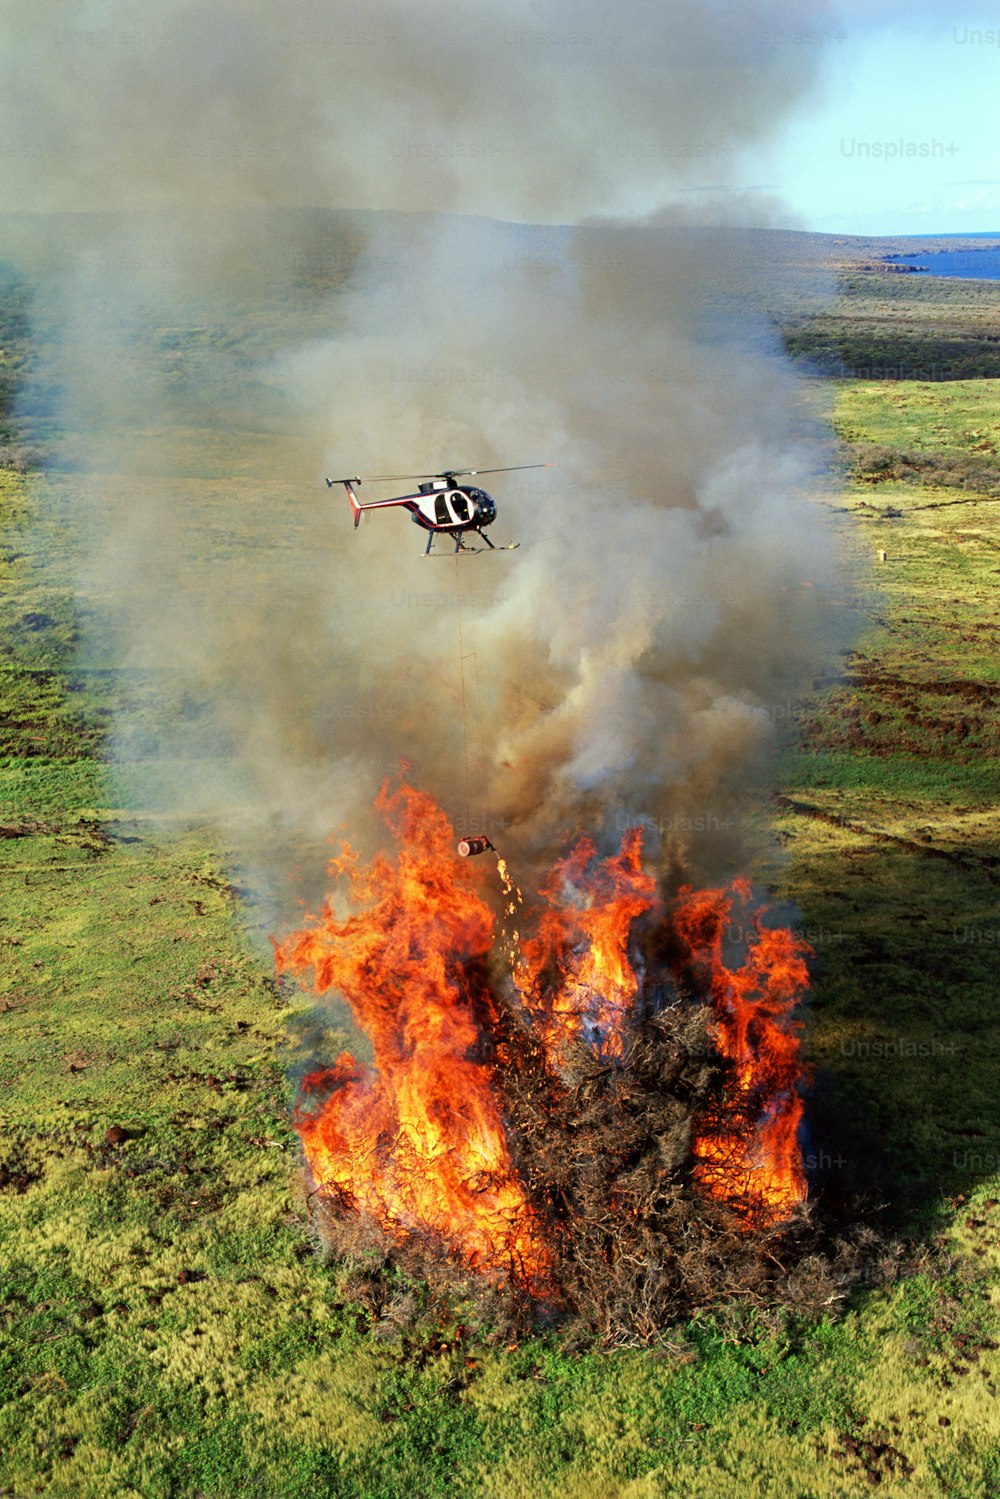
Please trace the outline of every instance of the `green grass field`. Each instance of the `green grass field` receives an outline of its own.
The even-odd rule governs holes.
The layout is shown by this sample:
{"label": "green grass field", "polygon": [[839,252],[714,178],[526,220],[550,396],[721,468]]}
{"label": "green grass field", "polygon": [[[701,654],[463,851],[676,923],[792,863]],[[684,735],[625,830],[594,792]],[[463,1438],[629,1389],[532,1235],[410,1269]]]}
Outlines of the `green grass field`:
{"label": "green grass field", "polygon": [[[793,714],[801,733],[780,764],[771,807],[781,848],[750,872],[780,900],[793,901],[818,957],[808,1028],[815,1189],[833,1205],[859,1191],[887,1205],[887,1231],[902,1236],[898,1278],[857,1288],[820,1323],[732,1308],[700,1316],[651,1349],[570,1352],[554,1334],[513,1341],[474,1307],[447,1305],[419,1282],[389,1286],[359,1265],[328,1263],[310,1230],[285,1077],[309,1018],[301,996],[274,983],[267,959],[247,934],[219,835],[209,827],[178,833],[122,804],[101,760],[107,723],[121,694],[153,689],[125,672],[80,669],[70,537],[55,523],[77,480],[0,471],[0,1070],[0,1495],[119,1496],[528,1496],[844,1496],[880,1492],[985,1499],[1000,1494],[1000,1306],[1000,1106],[996,1097],[1000,719],[995,581],[1000,568],[1000,512],[989,489],[869,475],[855,464],[841,503],[851,547],[873,561],[864,629],[841,682],[821,682]],[[844,444],[955,459],[1000,440],[1000,383],[983,381],[843,383],[835,419]]]}

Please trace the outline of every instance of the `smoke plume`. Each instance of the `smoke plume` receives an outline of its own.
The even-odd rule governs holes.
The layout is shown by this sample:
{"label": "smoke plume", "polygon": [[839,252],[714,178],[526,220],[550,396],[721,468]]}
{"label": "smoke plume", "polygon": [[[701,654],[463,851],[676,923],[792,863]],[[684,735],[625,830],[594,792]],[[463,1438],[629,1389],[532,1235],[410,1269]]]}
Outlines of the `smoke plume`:
{"label": "smoke plume", "polygon": [[[341,828],[364,847],[375,788],[403,757],[464,830],[488,832],[523,860],[542,859],[581,826],[611,844],[629,822],[645,821],[656,856],[720,873],[744,838],[740,811],[788,705],[841,630],[833,539],[815,504],[819,443],[765,314],[774,270],[748,226],[781,222],[774,204],[736,191],[756,147],[784,126],[816,80],[795,3],[537,3],[493,8],[479,0],[273,5],[173,1],[142,13],[111,3],[11,8],[12,63],[0,94],[7,253],[32,265],[43,356],[25,400],[24,422],[51,444],[51,490],[81,531],[80,596],[88,609],[81,664],[129,670],[135,689],[117,717],[115,748],[139,804],[219,818],[271,875],[287,870],[286,852]],[[501,507],[493,538],[522,546],[498,556],[422,558],[423,536],[400,510],[368,518],[355,534],[341,490],[326,494],[322,474],[405,473],[538,462],[557,466],[485,481]]]}

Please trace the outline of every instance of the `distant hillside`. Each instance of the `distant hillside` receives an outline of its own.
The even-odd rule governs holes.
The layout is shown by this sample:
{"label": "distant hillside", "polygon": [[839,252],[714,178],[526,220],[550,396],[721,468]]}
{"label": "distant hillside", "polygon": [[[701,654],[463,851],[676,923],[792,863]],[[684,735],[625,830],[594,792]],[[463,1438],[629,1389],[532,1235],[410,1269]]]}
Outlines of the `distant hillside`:
{"label": "distant hillside", "polygon": [[[25,367],[29,318],[36,348],[49,351],[61,341],[60,287],[99,262],[115,271],[102,284],[159,300],[176,267],[201,293],[180,319],[174,305],[154,319],[163,348],[153,352],[170,374],[175,398],[182,402],[192,359],[197,362],[202,400],[206,365],[211,362],[218,402],[228,408],[241,404],[262,363],[286,345],[326,333],[337,320],[336,298],[362,265],[366,278],[393,276],[393,245],[448,231],[452,215],[261,209],[233,215],[188,215],[181,230],[170,215],[0,214],[0,290],[4,309],[0,335],[0,440],[7,463],[16,462],[10,408],[14,383],[22,384],[21,443],[47,444],[58,407],[59,357],[42,359],[36,375]],[[609,246],[620,245],[641,271],[643,241],[671,244],[670,278],[664,289],[697,337],[732,336],[743,324],[752,338],[764,327],[798,364],[813,374],[841,378],[940,381],[1000,376],[1000,281],[956,279],[903,271],[896,256],[944,250],[983,249],[984,239],[860,237],[781,229],[599,224],[580,227],[496,223],[482,241],[500,279],[526,263],[542,274],[588,274],[588,265],[606,266]],[[261,286],[267,287],[269,315],[262,321],[257,311]]]}

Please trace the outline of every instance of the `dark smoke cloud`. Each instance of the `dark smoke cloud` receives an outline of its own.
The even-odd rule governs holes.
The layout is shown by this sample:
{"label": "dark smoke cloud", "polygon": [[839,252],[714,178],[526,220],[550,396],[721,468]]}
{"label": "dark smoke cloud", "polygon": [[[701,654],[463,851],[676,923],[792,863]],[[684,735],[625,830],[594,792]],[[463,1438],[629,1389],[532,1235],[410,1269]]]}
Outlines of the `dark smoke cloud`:
{"label": "dark smoke cloud", "polygon": [[[318,840],[337,827],[366,840],[373,789],[403,754],[458,821],[502,830],[512,852],[544,861],[567,833],[584,824],[611,841],[629,820],[646,819],[662,857],[720,865],[736,857],[744,795],[804,677],[841,633],[834,541],[809,493],[818,487],[816,438],[763,314],[775,268],[761,258],[762,236],[696,228],[700,217],[773,224],[775,207],[720,193],[813,83],[797,4],[492,7],[458,0],[417,6],[217,5],[200,2],[138,14],[118,5],[12,10],[17,62],[2,88],[3,188],[10,204],[54,215],[9,226],[8,239],[50,267],[51,374],[66,392],[54,490],[76,510],[87,538],[80,590],[97,609],[84,659],[152,673],[160,688],[119,718],[117,747],[125,762],[156,761],[158,796],[176,811],[222,817],[272,870],[287,871],[285,841]],[[321,475],[537,462],[559,466],[491,484],[503,510],[493,535],[524,544],[504,557],[422,560],[422,535],[399,513],[369,518],[355,536],[343,498],[328,505]],[[106,214],[84,222],[63,215],[86,207]]]}

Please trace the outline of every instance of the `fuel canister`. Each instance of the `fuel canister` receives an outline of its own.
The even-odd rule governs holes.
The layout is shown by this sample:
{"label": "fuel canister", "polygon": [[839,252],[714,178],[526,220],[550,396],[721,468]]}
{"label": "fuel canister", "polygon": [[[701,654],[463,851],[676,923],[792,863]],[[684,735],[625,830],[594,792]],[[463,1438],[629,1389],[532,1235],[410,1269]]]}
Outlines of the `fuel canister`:
{"label": "fuel canister", "polygon": [[463,857],[476,856],[494,847],[486,836],[476,836],[462,839],[458,844],[457,849],[459,855]]}

